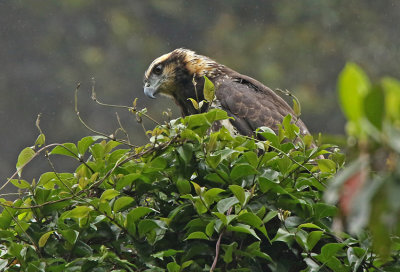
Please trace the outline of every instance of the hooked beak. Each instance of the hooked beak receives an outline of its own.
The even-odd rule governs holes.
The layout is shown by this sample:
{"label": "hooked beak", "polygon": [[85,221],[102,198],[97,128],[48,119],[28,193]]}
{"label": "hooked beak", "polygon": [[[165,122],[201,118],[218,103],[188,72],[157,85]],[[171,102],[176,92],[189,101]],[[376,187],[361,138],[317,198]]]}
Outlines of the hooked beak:
{"label": "hooked beak", "polygon": [[156,89],[155,89],[152,87],[145,86],[144,89],[144,91],[145,95],[153,99],[155,99]]}
{"label": "hooked beak", "polygon": [[159,79],[154,82],[154,80],[146,81],[144,87],[144,91],[145,95],[153,99],[157,98],[155,96],[157,93],[158,95],[160,84],[161,86],[162,81]]}

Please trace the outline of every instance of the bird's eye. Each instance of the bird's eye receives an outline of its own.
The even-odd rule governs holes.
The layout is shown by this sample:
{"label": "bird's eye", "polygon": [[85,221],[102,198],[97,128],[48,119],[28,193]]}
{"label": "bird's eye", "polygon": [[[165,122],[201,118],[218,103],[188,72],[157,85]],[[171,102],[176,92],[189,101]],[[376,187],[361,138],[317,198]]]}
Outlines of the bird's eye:
{"label": "bird's eye", "polygon": [[162,64],[161,66],[160,64],[156,66],[153,68],[153,73],[157,75],[161,75],[161,74],[163,70]]}

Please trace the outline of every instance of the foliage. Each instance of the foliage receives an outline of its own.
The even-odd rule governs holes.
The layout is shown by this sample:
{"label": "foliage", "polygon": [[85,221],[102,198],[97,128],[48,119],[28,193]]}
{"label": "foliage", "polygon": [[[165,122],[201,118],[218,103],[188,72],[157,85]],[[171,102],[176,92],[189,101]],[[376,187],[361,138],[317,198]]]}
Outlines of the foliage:
{"label": "foliage", "polygon": [[400,219],[400,171],[400,82],[393,78],[386,77],[373,84],[368,77],[360,67],[349,62],[340,74],[338,85],[339,96],[342,108],[348,120],[347,127],[349,138],[350,148],[355,158],[350,164],[333,179],[327,192],[326,199],[332,203],[339,202],[343,217],[352,233],[360,233],[367,225],[373,237],[373,244],[374,250],[387,260],[391,258],[391,251],[399,251]]}
{"label": "foliage", "polygon": [[[16,174],[8,181],[21,190],[22,197],[14,201],[0,200],[3,210],[0,216],[0,270],[15,271],[239,271],[380,271],[380,267],[394,267],[394,259],[383,258],[372,249],[367,233],[360,231],[357,237],[333,231],[332,224],[338,210],[335,205],[324,202],[323,195],[332,178],[337,179],[336,172],[344,166],[344,157],[335,146],[319,143],[316,147],[311,136],[302,137],[290,115],[285,118],[277,136],[270,128],[262,127],[257,130],[257,137],[233,136],[224,128],[212,132],[213,123],[228,119],[227,113],[217,108],[207,112],[169,121],[148,132],[149,142],[142,146],[133,146],[128,139],[120,140],[113,135],[86,136],[76,143],[45,144],[45,137],[38,124],[40,134],[34,145],[23,150],[18,158]],[[42,174],[38,180],[26,181],[22,175],[24,168],[35,158],[44,153],[52,170]],[[57,155],[76,160],[77,166],[74,172],[57,172],[54,160]],[[140,118],[147,116],[146,110],[136,111],[136,100],[131,111]]]}

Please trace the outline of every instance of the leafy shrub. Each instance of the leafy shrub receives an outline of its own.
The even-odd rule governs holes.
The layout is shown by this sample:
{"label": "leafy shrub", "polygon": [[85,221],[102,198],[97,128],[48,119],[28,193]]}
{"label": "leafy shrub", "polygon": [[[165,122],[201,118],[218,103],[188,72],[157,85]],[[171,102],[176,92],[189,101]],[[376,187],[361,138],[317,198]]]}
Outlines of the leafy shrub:
{"label": "leafy shrub", "polygon": [[[45,145],[45,137],[41,131],[34,147],[27,147],[20,154],[17,164],[17,171],[9,181],[21,190],[22,197],[14,201],[0,200],[3,210],[0,216],[0,269],[8,271],[258,271],[379,271],[379,267],[387,263],[372,251],[369,236],[363,231],[356,237],[343,233],[336,234],[332,229],[333,218],[337,215],[337,206],[323,202],[323,194],[332,179],[344,164],[344,156],[334,146],[326,144],[313,145],[311,136],[299,137],[296,125],[291,122],[291,116],[286,116],[278,135],[268,128],[258,128],[257,133],[260,139],[241,136],[233,136],[224,128],[216,132],[210,132],[213,123],[229,118],[225,111],[213,109],[208,112],[172,120],[149,131],[149,143],[143,146],[133,146],[128,140],[118,140],[113,136],[88,136],[75,143]],[[46,155],[52,170],[41,175],[37,181],[28,182],[22,178],[22,171],[30,161],[42,153]],[[78,164],[74,172],[56,173],[52,159],[55,155],[69,157]],[[137,110],[135,105],[131,109],[140,119],[146,112]],[[326,158],[320,160],[322,153]]]}

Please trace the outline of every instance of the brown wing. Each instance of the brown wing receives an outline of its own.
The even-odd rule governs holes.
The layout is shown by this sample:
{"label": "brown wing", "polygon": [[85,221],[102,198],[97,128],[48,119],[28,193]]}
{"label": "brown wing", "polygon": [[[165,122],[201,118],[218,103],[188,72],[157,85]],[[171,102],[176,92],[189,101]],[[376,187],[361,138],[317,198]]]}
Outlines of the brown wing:
{"label": "brown wing", "polygon": [[[237,74],[230,78],[224,77],[216,80],[217,86],[216,96],[222,107],[226,112],[236,119],[231,121],[239,133],[246,135],[252,135],[255,129],[262,126],[267,126],[277,132],[278,126],[287,114],[294,116],[293,110],[283,99],[270,89],[259,82],[247,76]],[[309,133],[306,127],[302,121],[298,120],[297,124],[304,135]]]}

